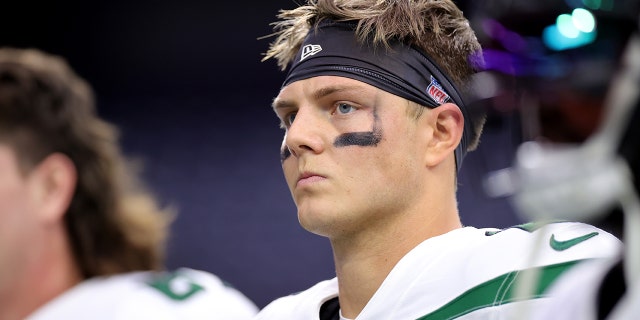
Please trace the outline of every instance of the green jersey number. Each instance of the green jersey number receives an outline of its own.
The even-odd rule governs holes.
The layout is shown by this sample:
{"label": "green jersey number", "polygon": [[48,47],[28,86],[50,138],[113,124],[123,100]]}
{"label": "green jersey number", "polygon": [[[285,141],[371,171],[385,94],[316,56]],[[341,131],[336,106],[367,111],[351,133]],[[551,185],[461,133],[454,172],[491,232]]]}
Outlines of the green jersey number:
{"label": "green jersey number", "polygon": [[196,283],[186,276],[177,272],[169,272],[159,275],[148,283],[150,286],[158,290],[171,299],[178,301],[183,301],[189,298],[198,292],[204,290],[204,288]]}

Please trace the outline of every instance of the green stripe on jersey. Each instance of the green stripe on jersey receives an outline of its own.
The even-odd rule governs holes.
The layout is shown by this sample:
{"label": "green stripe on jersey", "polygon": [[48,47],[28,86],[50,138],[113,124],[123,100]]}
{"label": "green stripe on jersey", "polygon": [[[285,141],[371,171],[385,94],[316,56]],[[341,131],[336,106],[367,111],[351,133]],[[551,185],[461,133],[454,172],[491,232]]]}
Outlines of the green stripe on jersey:
{"label": "green stripe on jersey", "polygon": [[[556,278],[564,272],[582,260],[578,260],[569,262],[522,270],[514,271],[504,274],[474,287],[468,290],[441,308],[419,318],[416,320],[434,320],[453,319],[480,309],[505,304],[519,300],[528,300],[542,297],[543,293]],[[538,269],[539,275],[539,280],[537,288],[529,296],[522,299],[518,299],[514,297],[515,291],[513,284],[520,280],[522,272],[528,272],[534,269]]]}

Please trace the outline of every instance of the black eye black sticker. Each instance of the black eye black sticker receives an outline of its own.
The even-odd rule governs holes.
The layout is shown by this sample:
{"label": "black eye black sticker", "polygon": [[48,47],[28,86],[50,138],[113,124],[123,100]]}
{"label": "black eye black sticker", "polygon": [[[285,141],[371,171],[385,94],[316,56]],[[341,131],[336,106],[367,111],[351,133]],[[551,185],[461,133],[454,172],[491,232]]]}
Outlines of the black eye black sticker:
{"label": "black eye black sticker", "polygon": [[379,125],[379,118],[377,114],[377,110],[378,109],[374,108],[373,113],[374,119],[373,130],[366,132],[355,132],[345,133],[340,135],[335,139],[334,144],[335,147],[356,146],[376,146],[381,141],[382,137],[382,131]]}
{"label": "black eye black sticker", "polygon": [[[375,147],[382,139],[383,133],[379,125],[379,119],[375,107],[373,111],[374,122],[372,131],[362,132],[350,132],[339,135],[334,141],[333,145],[336,147],[357,146],[368,146]],[[291,152],[287,146],[284,143],[280,151],[280,159],[282,163],[291,156]]]}
{"label": "black eye black sticker", "polygon": [[374,131],[368,132],[357,132],[345,133],[338,136],[334,142],[334,147],[357,146],[376,146],[380,142],[382,137],[382,133],[374,127]]}
{"label": "black eye black sticker", "polygon": [[280,152],[280,158],[281,162],[283,162],[292,155],[289,149],[286,145],[283,144],[281,149]]}

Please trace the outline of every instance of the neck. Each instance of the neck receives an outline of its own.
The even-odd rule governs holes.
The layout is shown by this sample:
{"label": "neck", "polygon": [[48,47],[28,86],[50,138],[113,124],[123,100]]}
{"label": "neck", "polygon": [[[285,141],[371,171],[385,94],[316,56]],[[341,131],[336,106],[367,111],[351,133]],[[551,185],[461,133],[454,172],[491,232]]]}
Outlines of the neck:
{"label": "neck", "polygon": [[340,305],[343,316],[350,318],[354,318],[358,316],[389,274],[395,265],[410,251],[425,240],[448,232],[461,227],[456,206],[455,199],[450,203],[444,204],[437,210],[407,212],[395,215],[398,219],[383,222],[358,234],[331,239],[339,287],[339,293]]}
{"label": "neck", "polygon": [[0,319],[6,320],[23,319],[48,302],[82,281],[80,272],[75,264],[70,248],[67,244],[66,236],[63,232],[60,236],[56,236],[40,242],[42,246],[32,245],[24,249],[29,251],[29,256],[25,259],[26,263],[16,270],[17,274],[10,279],[8,283],[3,283],[0,287]]}

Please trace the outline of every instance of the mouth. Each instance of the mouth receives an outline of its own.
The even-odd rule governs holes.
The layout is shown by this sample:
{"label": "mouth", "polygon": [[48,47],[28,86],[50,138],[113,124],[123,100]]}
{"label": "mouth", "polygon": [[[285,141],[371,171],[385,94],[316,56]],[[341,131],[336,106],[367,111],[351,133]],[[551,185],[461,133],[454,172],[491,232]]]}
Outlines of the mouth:
{"label": "mouth", "polygon": [[312,172],[303,172],[299,177],[297,183],[297,187],[313,184],[322,181],[326,179],[326,177],[320,174]]}

